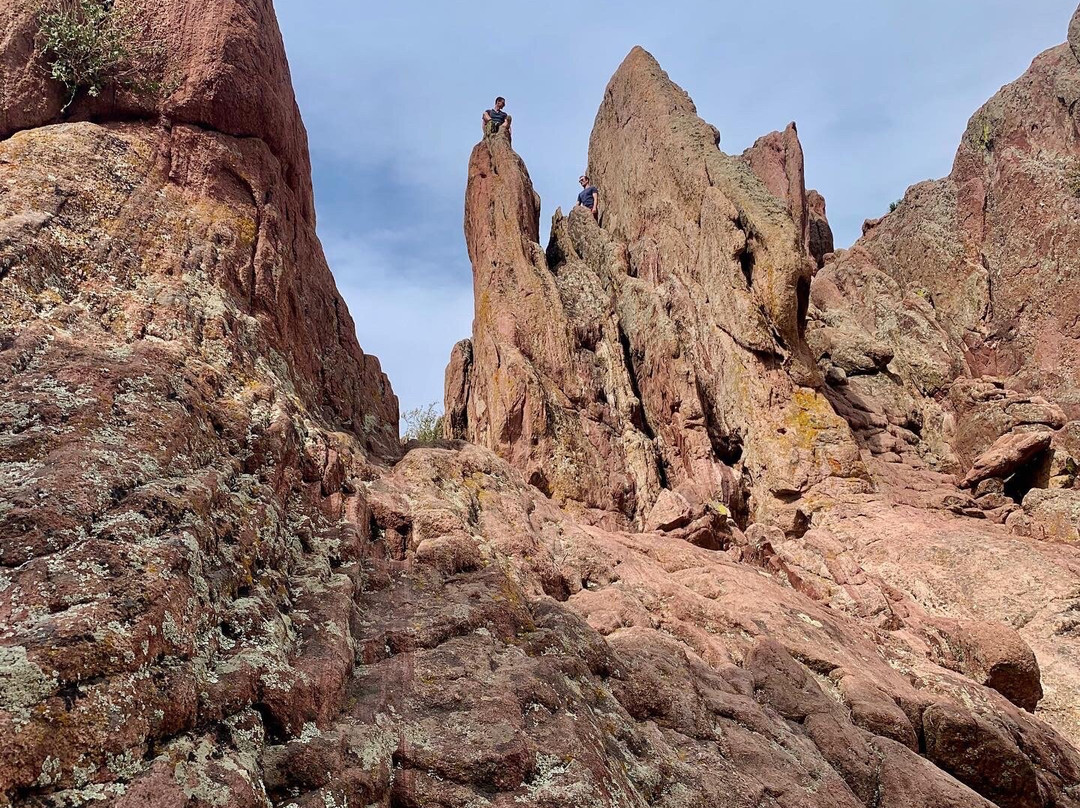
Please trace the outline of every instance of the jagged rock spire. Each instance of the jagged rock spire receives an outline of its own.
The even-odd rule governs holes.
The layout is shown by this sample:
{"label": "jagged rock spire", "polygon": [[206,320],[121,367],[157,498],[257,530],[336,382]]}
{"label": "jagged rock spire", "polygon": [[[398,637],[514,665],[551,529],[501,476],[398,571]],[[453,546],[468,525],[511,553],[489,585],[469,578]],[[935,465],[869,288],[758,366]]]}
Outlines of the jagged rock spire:
{"label": "jagged rock spire", "polygon": [[[817,382],[801,335],[814,261],[809,257],[801,150],[794,127],[782,136],[784,185],[778,198],[753,171],[771,172],[770,159],[731,158],[717,149],[715,129],[697,117],[692,103],[646,52],[636,47],[611,79],[598,115],[590,144],[590,173],[602,192],[603,228],[576,215],[555,217],[546,260],[535,243],[537,206],[525,167],[503,138],[487,138],[473,151],[466,202],[466,236],[473,265],[476,302],[467,426],[458,433],[496,450],[562,503],[573,502],[644,524],[663,489],[683,490],[689,500],[721,502],[733,513],[784,511],[780,519],[795,524],[791,501],[828,476],[859,476],[858,457],[846,425],[809,386]],[[462,411],[456,374],[447,410]]]}

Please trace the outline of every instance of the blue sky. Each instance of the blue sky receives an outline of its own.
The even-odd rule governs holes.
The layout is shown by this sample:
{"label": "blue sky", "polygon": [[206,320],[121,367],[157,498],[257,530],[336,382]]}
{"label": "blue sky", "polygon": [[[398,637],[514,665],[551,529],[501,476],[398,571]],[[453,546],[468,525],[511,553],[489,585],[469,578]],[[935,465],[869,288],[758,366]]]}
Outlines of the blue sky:
{"label": "blue sky", "polygon": [[805,152],[808,185],[824,193],[839,246],[847,246],[858,236],[863,219],[880,215],[913,183],[946,174],[969,116],[1002,85],[1019,76],[1038,52],[1064,41],[1076,0],[791,0],[581,1],[395,0],[277,0],[277,8],[311,145],[320,236],[366,352],[379,356],[405,410],[442,399],[443,370],[453,342],[470,335],[472,315],[471,272],[461,232],[468,152],[480,136],[480,115],[498,93],[507,97],[515,126],[515,147],[525,160],[543,201],[542,238],[555,207],[573,204],[598,104],[610,76],[633,45],[643,45],[694,99],[702,116],[721,130],[723,150],[738,154],[759,136],[796,120]]}

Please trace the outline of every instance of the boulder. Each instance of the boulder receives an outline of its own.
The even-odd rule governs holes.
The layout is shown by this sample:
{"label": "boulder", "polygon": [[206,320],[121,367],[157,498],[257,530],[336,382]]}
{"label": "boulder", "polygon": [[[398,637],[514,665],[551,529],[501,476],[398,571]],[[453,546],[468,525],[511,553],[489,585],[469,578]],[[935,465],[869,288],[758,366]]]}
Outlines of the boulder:
{"label": "boulder", "polygon": [[930,706],[922,715],[927,757],[957,779],[989,799],[995,804],[1012,808],[1037,808],[1045,804],[1041,794],[1036,770],[1027,762],[1015,741],[1005,731],[961,708],[939,703]]}
{"label": "boulder", "polygon": [[1053,438],[1053,432],[1048,431],[1012,432],[1001,437],[987,451],[980,455],[962,482],[962,487],[973,488],[983,480],[993,478],[1007,478],[1048,450]]}
{"label": "boulder", "polygon": [[1034,653],[1015,630],[1002,624],[983,621],[951,621],[940,619],[931,619],[923,622],[921,630],[933,644],[935,657],[941,664],[960,671],[976,681],[999,692],[1019,707],[1033,713],[1043,696],[1040,669]]}
{"label": "boulder", "polygon": [[1068,543],[1075,544],[1080,542],[1080,491],[1072,490],[1057,490],[1033,489],[1027,493],[1023,500],[1023,518],[1014,523],[1018,533],[1043,541]]}

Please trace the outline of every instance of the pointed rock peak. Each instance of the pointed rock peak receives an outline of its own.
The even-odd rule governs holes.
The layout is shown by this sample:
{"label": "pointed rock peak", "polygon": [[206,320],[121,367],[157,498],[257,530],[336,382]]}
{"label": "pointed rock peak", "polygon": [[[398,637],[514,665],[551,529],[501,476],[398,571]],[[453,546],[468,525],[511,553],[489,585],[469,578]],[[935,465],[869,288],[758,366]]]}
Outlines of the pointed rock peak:
{"label": "pointed rock peak", "polygon": [[654,56],[640,45],[635,45],[626,56],[614,75],[618,76],[623,72],[639,71],[667,79],[667,75]]}
{"label": "pointed rock peak", "polygon": [[760,138],[741,157],[773,195],[786,203],[793,221],[799,229],[800,240],[804,245],[808,240],[808,218],[805,183],[804,156],[796,125],[793,121],[781,132],[772,132]]}
{"label": "pointed rock peak", "polygon": [[822,268],[826,262],[826,257],[835,251],[834,235],[827,217],[826,202],[823,196],[816,190],[811,189],[807,193],[808,225],[808,248],[818,267]]}
{"label": "pointed rock peak", "polygon": [[539,243],[540,198],[534,189],[525,163],[513,149],[508,138],[502,135],[485,136],[473,149],[469,163],[465,210],[465,235],[470,257],[475,269],[486,255],[495,263],[497,259],[512,262],[516,259],[532,261],[533,245]]}
{"label": "pointed rock peak", "polygon": [[[647,114],[653,116],[678,116],[684,114],[696,117],[697,109],[689,95],[670,79],[653,55],[640,46],[635,46],[620,65],[609,82],[605,95],[605,103],[612,103],[620,117]],[[719,143],[719,134],[714,128],[699,120],[714,142]]]}
{"label": "pointed rock peak", "polygon": [[[670,273],[696,279],[702,266],[715,278],[724,278],[724,300],[738,300],[729,307],[738,321],[726,324],[735,341],[756,351],[779,354],[800,344],[802,301],[806,296],[811,269],[807,251],[806,211],[801,149],[794,127],[777,135],[777,158],[762,159],[763,164],[778,164],[776,189],[771,191],[745,160],[725,154],[718,148],[719,130],[699,117],[688,93],[673,83],[648,52],[635,48],[611,78],[590,139],[589,174],[601,192],[604,228],[629,245],[632,264],[641,277],[660,280]],[[706,249],[716,258],[703,263],[699,249]],[[687,249],[700,238],[700,248]],[[762,321],[762,311],[772,323]]]}

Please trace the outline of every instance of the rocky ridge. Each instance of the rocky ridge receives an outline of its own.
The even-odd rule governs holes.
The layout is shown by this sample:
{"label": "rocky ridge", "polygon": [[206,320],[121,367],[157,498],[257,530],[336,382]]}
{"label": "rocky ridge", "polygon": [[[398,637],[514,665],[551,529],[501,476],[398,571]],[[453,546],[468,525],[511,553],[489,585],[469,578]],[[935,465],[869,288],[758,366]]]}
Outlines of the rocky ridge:
{"label": "rocky ridge", "polygon": [[[860,271],[892,294],[906,289],[866,244],[831,258],[823,200],[805,191],[796,129],[765,137],[742,157],[725,156],[688,98],[644,51],[635,48],[609,84],[590,146],[590,172],[605,190],[605,218],[556,214],[547,250],[539,246],[538,202],[521,159],[502,136],[484,139],[470,157],[465,229],[478,295],[473,339],[456,346],[447,373],[447,443],[400,452],[394,396],[375,359],[362,354],[315,237],[306,146],[269,0],[171,0],[143,9],[177,79],[170,97],[81,100],[62,123],[57,94],[31,66],[32,6],[16,3],[0,11],[3,135],[0,146],[0,462],[0,738],[0,804],[47,806],[566,806],[1075,806],[1080,773],[1075,627],[1080,557],[1040,497],[1071,492],[1076,436],[1066,402],[1006,380],[982,379],[931,307],[914,309],[942,352],[926,359],[858,303]],[[917,384],[944,367],[935,397]]]}

